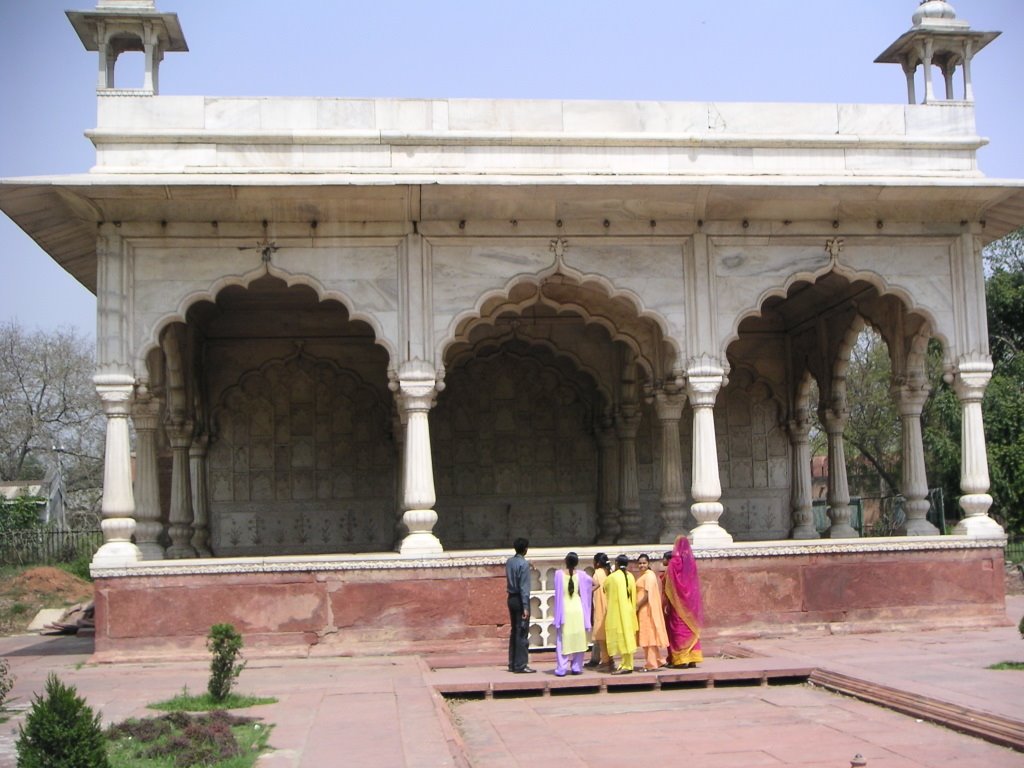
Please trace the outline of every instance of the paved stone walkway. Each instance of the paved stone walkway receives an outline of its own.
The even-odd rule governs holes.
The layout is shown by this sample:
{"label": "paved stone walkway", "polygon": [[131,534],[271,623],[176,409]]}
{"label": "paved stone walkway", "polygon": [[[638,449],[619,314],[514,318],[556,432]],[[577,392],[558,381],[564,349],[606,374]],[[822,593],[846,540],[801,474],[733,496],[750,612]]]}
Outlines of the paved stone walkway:
{"label": "paved stone walkway", "polygon": [[[275,750],[260,759],[260,768],[297,768],[335,766],[529,766],[533,768],[605,765],[614,762],[703,766],[814,766],[846,768],[855,754],[862,754],[871,768],[1024,767],[1024,754],[810,685],[788,684],[788,672],[820,668],[919,697],[962,705],[978,715],[1003,717],[1024,734],[1024,672],[988,670],[987,665],[1004,660],[1024,661],[1024,644],[1014,627],[1024,613],[1024,596],[1006,601],[1013,625],[989,629],[770,639],[738,644],[747,658],[711,658],[688,676],[605,678],[590,672],[576,678],[556,679],[545,656],[530,661],[542,671],[535,675],[510,675],[498,658],[483,666],[460,666],[458,659],[436,659],[433,670],[419,657],[252,660],[240,678],[239,691],[278,698],[278,703],[246,710],[275,725],[270,741]],[[8,659],[16,679],[12,704],[24,711],[51,670],[78,689],[107,722],[151,714],[145,704],[188,690],[204,691],[208,665],[196,662],[90,665],[91,642],[88,638],[22,636],[0,639],[0,654]],[[0,768],[15,765],[13,746],[23,711],[0,727]],[[445,700],[437,691],[462,686],[464,698]],[[585,685],[584,692],[572,692],[570,685]]]}

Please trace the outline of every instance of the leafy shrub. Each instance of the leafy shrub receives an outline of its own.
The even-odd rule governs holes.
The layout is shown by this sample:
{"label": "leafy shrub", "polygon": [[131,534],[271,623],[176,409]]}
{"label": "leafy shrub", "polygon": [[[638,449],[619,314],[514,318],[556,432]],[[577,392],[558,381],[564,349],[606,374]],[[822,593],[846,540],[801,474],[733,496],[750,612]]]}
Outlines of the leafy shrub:
{"label": "leafy shrub", "polygon": [[[134,744],[135,754],[145,759],[172,761],[176,768],[215,764],[241,754],[246,750],[239,742],[233,727],[252,725],[256,719],[232,715],[222,710],[194,716],[179,712],[138,720],[128,720],[108,728],[107,736],[111,741]],[[265,741],[264,737],[253,742],[252,749],[260,749]]]}
{"label": "leafy shrub", "polygon": [[240,660],[243,639],[231,624],[217,624],[212,626],[207,639],[207,647],[213,655],[211,663],[211,673],[208,685],[208,692],[215,701],[222,701],[228,697],[235,682],[245,667],[245,662]]}
{"label": "leafy shrub", "polygon": [[18,768],[109,768],[104,736],[100,726],[100,718],[77,693],[73,686],[65,686],[56,675],[51,673],[46,680],[45,697],[36,695],[23,727],[19,725],[19,736],[16,744]]}
{"label": "leafy shrub", "polygon": [[13,687],[15,677],[11,674],[9,664],[6,659],[0,657],[0,711],[4,708],[9,694]]}

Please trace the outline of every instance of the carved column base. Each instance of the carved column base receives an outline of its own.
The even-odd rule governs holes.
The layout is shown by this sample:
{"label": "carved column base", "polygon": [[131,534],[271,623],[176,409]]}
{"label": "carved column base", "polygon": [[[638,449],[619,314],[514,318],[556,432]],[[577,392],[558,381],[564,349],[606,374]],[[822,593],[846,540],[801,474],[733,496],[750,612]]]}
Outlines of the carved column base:
{"label": "carved column base", "polygon": [[169,528],[169,534],[173,543],[166,551],[165,558],[170,559],[184,559],[197,557],[199,553],[190,545],[190,538],[192,531],[191,526],[185,525],[172,525]]}
{"label": "carved column base", "polygon": [[907,501],[905,505],[906,517],[905,523],[902,527],[902,532],[909,536],[932,536],[940,533],[936,526],[927,520],[927,513],[930,506],[926,500],[916,500],[914,501]]}
{"label": "carved column base", "polygon": [[998,537],[1006,535],[1004,529],[986,513],[992,502],[992,497],[988,494],[968,494],[960,497],[960,505],[968,515],[958,523],[954,529],[954,534],[982,538]]}
{"label": "carved column base", "polygon": [[135,527],[135,521],[131,518],[107,518],[102,521],[101,525],[106,541],[94,555],[90,564],[105,567],[112,567],[142,560],[143,556],[141,551],[130,539]]}
{"label": "carved column base", "polygon": [[685,527],[687,512],[686,504],[682,504],[664,505],[660,511],[662,522],[662,529],[659,538],[659,543],[673,544],[679,535],[688,535],[688,531]]}
{"label": "carved column base", "polygon": [[[141,554],[141,559],[149,561],[154,560],[161,560],[165,558],[165,553],[164,549],[156,540],[140,543],[138,547]],[[159,535],[159,527],[155,535]]]}
{"label": "carved column base", "polygon": [[860,538],[859,532],[850,525],[851,508],[847,505],[833,507],[828,513],[832,522],[828,530],[825,532],[824,537],[833,539],[840,538]]}
{"label": "carved column base", "polygon": [[691,531],[690,536],[691,543],[694,548],[713,548],[733,544],[733,537],[723,528],[719,525],[718,520],[724,510],[724,506],[719,502],[698,502],[691,505],[691,512],[699,524]]}
{"label": "carved column base", "polygon": [[802,522],[794,526],[791,533],[791,539],[818,539],[820,536],[813,522]]}
{"label": "carved column base", "polygon": [[443,548],[439,539],[431,533],[427,532],[409,533],[401,542],[398,548],[398,552],[405,555],[436,554],[443,552]]}
{"label": "carved column base", "polygon": [[397,551],[402,554],[432,554],[444,552],[440,540],[431,532],[437,520],[436,510],[428,509],[411,509],[404,513],[402,522],[409,532],[401,541]]}

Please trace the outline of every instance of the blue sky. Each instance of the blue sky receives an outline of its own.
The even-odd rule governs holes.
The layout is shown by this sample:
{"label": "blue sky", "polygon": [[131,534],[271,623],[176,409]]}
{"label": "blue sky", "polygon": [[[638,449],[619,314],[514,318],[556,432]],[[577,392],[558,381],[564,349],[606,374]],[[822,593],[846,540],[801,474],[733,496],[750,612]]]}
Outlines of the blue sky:
{"label": "blue sky", "polygon": [[[159,10],[178,13],[191,52],[167,55],[161,68],[161,93],[254,96],[444,97],[904,103],[905,80],[898,66],[873,64],[874,58],[909,27],[918,0],[693,0],[609,2],[602,0],[523,0],[499,3],[486,0],[380,0],[376,3],[298,0],[285,4],[263,0],[157,0]],[[83,132],[95,125],[96,53],[85,52],[63,11],[93,9],[91,0],[0,0],[0,178],[85,172],[95,155]],[[978,153],[982,172],[993,178],[1024,178],[1024,103],[1020,85],[1024,72],[1024,0],[961,0],[953,6],[976,29],[1003,31],[1003,35],[978,55],[972,64],[978,131],[992,142]],[[0,214],[0,323],[15,318],[28,328],[70,326],[93,337],[95,298],[66,274],[6,217]]]}

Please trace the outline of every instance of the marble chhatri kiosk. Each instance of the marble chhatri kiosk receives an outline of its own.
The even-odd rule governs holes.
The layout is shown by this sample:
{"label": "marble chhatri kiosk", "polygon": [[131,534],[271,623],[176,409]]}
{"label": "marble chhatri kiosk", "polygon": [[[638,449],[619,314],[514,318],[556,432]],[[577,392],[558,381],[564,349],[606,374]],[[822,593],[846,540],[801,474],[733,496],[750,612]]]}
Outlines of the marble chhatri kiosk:
{"label": "marble chhatri kiosk", "polygon": [[[899,63],[908,77],[908,105],[248,98],[157,95],[163,54],[188,50],[178,19],[147,0],[101,0],[95,10],[67,14],[86,47],[99,53],[96,165],[87,175],[3,180],[0,207],[99,299],[97,388],[108,417],[103,506],[105,542],[96,555],[97,655],[101,660],[198,651],[212,622],[233,621],[254,653],[445,651],[502,647],[507,618],[501,565],[515,535],[529,536],[535,573],[534,646],[547,645],[549,572],[565,552],[658,550],[688,532],[701,559],[710,622],[719,635],[756,634],[792,624],[813,630],[1003,621],[1002,528],[991,518],[981,401],[990,372],[980,248],[1024,221],[1024,185],[985,179],[978,171],[969,61],[997,34],[973,31],[944,2],[923,2],[907,31],[878,60]],[[845,377],[852,343],[868,324],[885,338],[903,427],[906,536],[861,540],[852,525],[842,439],[848,413]],[[945,537],[928,520],[920,415],[928,393],[924,349],[937,338],[963,408],[962,521]],[[829,526],[822,536],[813,524],[808,433],[812,407],[829,433]],[[147,66],[141,89],[114,85],[118,53],[143,50]],[[944,96],[932,88],[931,67],[945,73]]]}

